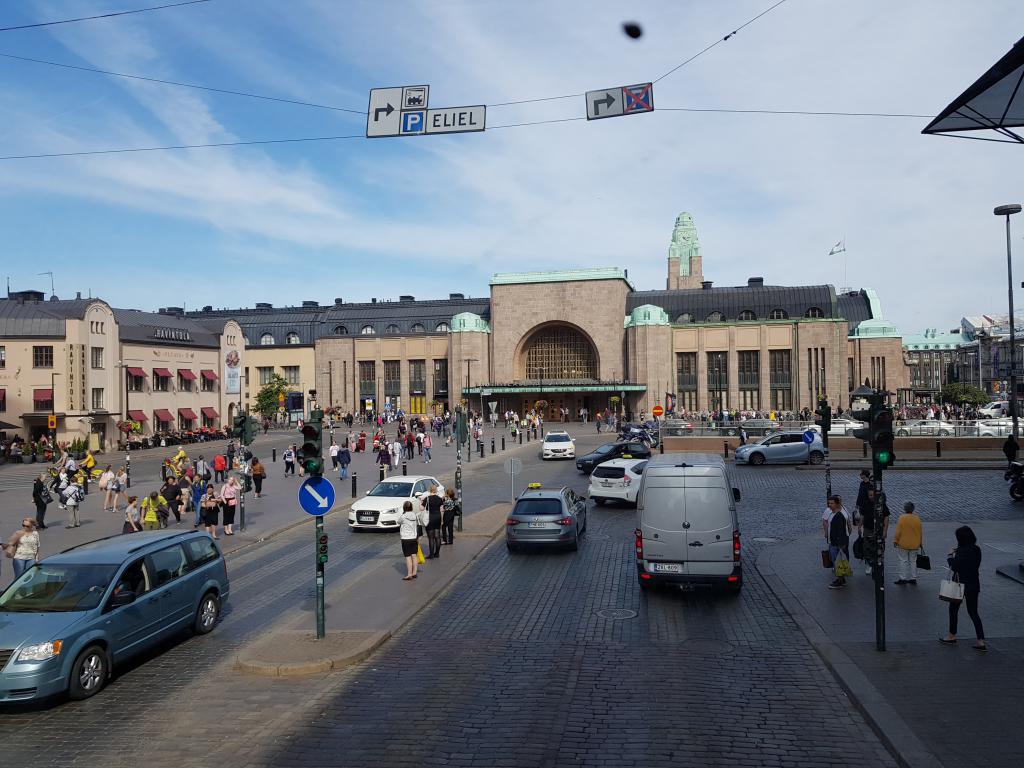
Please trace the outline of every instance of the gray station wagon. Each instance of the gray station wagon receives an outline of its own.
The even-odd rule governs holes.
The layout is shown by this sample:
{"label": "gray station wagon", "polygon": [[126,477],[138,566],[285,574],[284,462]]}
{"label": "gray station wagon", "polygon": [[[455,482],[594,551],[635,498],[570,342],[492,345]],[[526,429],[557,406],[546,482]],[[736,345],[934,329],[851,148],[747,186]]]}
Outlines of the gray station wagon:
{"label": "gray station wagon", "polygon": [[110,537],[68,549],[31,567],[0,594],[0,703],[36,699],[66,692],[74,699],[85,699],[101,691],[116,664],[189,627],[199,635],[213,630],[230,589],[225,562],[217,543],[205,533],[156,531]]}

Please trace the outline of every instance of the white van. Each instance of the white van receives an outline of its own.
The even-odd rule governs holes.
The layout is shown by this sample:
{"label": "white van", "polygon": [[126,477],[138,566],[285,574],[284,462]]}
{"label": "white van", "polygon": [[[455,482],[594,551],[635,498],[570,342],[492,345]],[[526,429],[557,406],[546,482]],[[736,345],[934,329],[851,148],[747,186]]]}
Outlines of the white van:
{"label": "white van", "polygon": [[1009,415],[1009,401],[993,401],[980,408],[978,412],[981,417],[991,419]]}
{"label": "white van", "polygon": [[653,456],[644,471],[638,495],[637,528],[635,532],[635,551],[639,586],[645,589],[667,584],[689,587],[697,584],[719,586],[738,594],[742,585],[740,534],[736,506],[740,496],[738,489],[732,487],[724,461],[716,455],[683,453]]}

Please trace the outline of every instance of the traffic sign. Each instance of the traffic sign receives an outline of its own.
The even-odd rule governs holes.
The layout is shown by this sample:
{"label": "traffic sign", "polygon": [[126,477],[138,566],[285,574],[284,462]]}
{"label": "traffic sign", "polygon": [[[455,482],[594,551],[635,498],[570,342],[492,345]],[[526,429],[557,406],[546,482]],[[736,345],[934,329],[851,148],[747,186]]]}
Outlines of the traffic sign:
{"label": "traffic sign", "polygon": [[402,111],[401,116],[400,135],[413,135],[425,133],[425,122],[426,110],[416,110],[414,111]]}
{"label": "traffic sign", "polygon": [[520,473],[522,468],[522,461],[518,458],[507,458],[504,463],[504,470],[506,474],[514,475]]}
{"label": "traffic sign", "polygon": [[454,107],[427,110],[426,127],[426,133],[431,134],[485,131],[486,106],[482,105]]}
{"label": "traffic sign", "polygon": [[401,107],[403,110],[414,109],[426,109],[428,105],[429,85],[422,85],[420,86],[406,86],[402,88],[402,96]]}
{"label": "traffic sign", "polygon": [[336,495],[331,481],[325,477],[308,477],[300,486],[298,492],[298,500],[301,507],[306,513],[316,516],[322,516],[333,507]]}
{"label": "traffic sign", "polygon": [[404,88],[399,87],[371,89],[368,106],[366,136],[370,138],[400,135],[402,97]]}
{"label": "traffic sign", "polygon": [[809,445],[814,442],[817,433],[813,430],[807,429],[803,434],[803,442]]}
{"label": "traffic sign", "polygon": [[282,404],[285,403],[285,398],[286,400],[285,393],[283,392],[279,392],[278,397],[278,402]]}
{"label": "traffic sign", "polygon": [[57,419],[56,415],[49,415],[47,418],[47,426],[49,430],[55,430],[57,427]]}
{"label": "traffic sign", "polygon": [[660,405],[655,405],[652,409],[652,415],[656,418],[661,418],[664,414],[664,408]]}
{"label": "traffic sign", "polygon": [[587,119],[591,120],[653,111],[653,83],[643,83],[586,92],[585,103]]}

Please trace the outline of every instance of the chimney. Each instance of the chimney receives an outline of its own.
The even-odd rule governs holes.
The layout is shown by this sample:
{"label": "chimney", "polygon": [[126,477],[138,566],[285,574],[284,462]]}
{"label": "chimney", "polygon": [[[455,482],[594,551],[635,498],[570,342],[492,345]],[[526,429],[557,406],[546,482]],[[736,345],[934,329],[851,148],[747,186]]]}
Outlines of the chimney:
{"label": "chimney", "polygon": [[411,295],[402,295],[398,298],[400,302],[411,302],[415,301],[415,297]]}
{"label": "chimney", "polygon": [[701,283],[701,287],[703,290],[707,290],[711,289],[713,284],[712,281],[704,281]]}
{"label": "chimney", "polygon": [[265,302],[255,302],[255,309],[263,309],[267,310],[272,309],[272,304]]}
{"label": "chimney", "polygon": [[764,277],[749,277],[748,280],[748,287],[763,287],[764,283]]}
{"label": "chimney", "polygon": [[460,300],[464,299],[464,294],[460,293],[450,293],[449,296],[449,300]]}
{"label": "chimney", "polygon": [[81,300],[81,292],[79,291],[80,292],[76,292],[76,300]]}
{"label": "chimney", "polygon": [[204,312],[212,312],[213,310],[213,306],[211,305],[207,305],[202,308],[203,313]]}
{"label": "chimney", "polygon": [[342,298],[338,297],[337,296],[334,300],[334,304],[335,306],[339,306],[343,304],[344,303]]}
{"label": "chimney", "polygon": [[302,302],[302,307],[318,307],[319,305],[318,301],[312,300],[306,300]]}
{"label": "chimney", "polygon": [[371,298],[371,302],[372,304],[376,304],[377,302],[377,298],[373,297],[375,298]]}

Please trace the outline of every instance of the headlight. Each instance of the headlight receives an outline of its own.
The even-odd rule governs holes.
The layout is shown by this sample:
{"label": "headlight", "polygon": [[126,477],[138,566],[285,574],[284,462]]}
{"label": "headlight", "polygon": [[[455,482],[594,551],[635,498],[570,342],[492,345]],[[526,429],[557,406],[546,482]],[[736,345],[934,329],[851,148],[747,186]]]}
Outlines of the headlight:
{"label": "headlight", "polygon": [[41,661],[49,659],[60,654],[62,645],[62,640],[56,640],[51,642],[42,643],[25,647],[19,652],[18,661]]}

